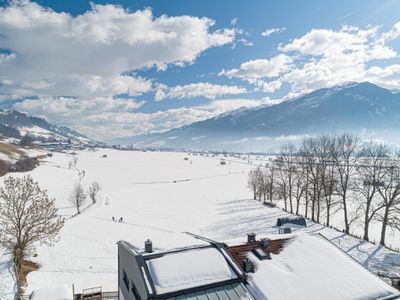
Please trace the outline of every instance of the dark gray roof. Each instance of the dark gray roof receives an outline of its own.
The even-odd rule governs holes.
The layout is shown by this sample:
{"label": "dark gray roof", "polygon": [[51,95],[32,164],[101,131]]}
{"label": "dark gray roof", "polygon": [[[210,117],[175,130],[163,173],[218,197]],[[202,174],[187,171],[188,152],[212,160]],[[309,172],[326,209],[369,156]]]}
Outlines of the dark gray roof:
{"label": "dark gray roof", "polygon": [[222,286],[207,288],[198,291],[185,294],[174,297],[164,298],[166,300],[243,300],[247,299],[250,300],[254,300],[254,298],[245,287],[242,283],[238,282],[238,283],[227,284]]}

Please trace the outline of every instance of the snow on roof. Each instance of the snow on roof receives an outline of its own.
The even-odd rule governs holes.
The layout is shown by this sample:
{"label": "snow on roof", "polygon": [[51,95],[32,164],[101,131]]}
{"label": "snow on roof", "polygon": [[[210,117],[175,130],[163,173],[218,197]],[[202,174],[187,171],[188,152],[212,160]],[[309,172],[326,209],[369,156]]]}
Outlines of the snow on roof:
{"label": "snow on roof", "polygon": [[228,264],[223,256],[216,248],[210,247],[170,253],[161,257],[150,259],[146,261],[152,281],[156,290],[157,294],[162,294],[205,285],[224,281],[236,278],[238,277]]}
{"label": "snow on roof", "polygon": [[392,288],[376,276],[368,271],[333,245],[319,237],[307,235],[299,235],[277,255],[271,254],[272,259],[260,261],[254,254],[249,253],[249,258],[257,264],[256,272],[249,276],[250,287],[256,295],[257,299],[279,300],[290,299],[320,299],[323,294],[324,300],[349,299],[379,299],[387,296],[399,294],[396,290]]}
{"label": "snow on roof", "polygon": [[55,300],[73,300],[73,289],[71,285],[65,284],[64,285],[45,287],[38,289],[32,292],[30,299],[31,300],[50,300],[48,299]]}

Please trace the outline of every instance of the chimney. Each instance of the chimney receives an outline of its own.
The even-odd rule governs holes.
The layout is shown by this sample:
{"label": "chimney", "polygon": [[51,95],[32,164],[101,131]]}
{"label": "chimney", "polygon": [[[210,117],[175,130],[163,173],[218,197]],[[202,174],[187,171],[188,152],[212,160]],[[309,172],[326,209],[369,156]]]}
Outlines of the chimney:
{"label": "chimney", "polygon": [[246,257],[243,261],[243,269],[245,273],[253,272],[254,270],[254,265],[252,261],[247,258]]}
{"label": "chimney", "polygon": [[256,234],[254,233],[248,233],[247,236],[247,243],[252,243],[256,242]]}
{"label": "chimney", "polygon": [[261,246],[262,248],[266,248],[270,246],[271,242],[271,240],[267,238],[263,238],[262,240],[261,238]]}
{"label": "chimney", "polygon": [[151,253],[153,252],[152,241],[149,239],[148,238],[145,242],[145,253]]}

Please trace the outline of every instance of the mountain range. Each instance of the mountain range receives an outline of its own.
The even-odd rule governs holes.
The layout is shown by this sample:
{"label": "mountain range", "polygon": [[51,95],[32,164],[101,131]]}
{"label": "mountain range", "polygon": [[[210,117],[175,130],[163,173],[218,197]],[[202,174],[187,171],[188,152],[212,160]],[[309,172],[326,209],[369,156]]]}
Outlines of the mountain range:
{"label": "mountain range", "polygon": [[35,139],[45,141],[61,141],[70,140],[78,142],[86,142],[90,140],[87,137],[67,127],[55,125],[48,122],[45,119],[32,116],[13,110],[4,110],[0,109],[0,134],[5,137],[12,138],[20,138],[24,135],[28,134],[34,137]]}
{"label": "mountain range", "polygon": [[282,144],[290,141],[295,142],[306,136],[324,133],[333,133],[348,132],[357,133],[366,138],[380,139],[395,145],[400,142],[400,92],[392,91],[367,82],[361,83],[350,83],[340,86],[320,89],[305,95],[270,106],[265,106],[248,109],[241,109],[212,118],[161,133],[155,133],[136,136],[115,141],[122,144],[132,144],[138,147],[184,148],[198,150],[260,151],[272,151]]}

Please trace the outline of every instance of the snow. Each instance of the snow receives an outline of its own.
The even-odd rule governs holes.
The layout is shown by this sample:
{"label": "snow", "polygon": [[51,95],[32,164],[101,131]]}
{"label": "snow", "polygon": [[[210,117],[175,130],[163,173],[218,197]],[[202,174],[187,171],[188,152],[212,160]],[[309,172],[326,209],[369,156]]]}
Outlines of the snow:
{"label": "snow", "polygon": [[[103,149],[99,151],[77,151],[78,162],[76,168],[67,168],[74,156],[64,153],[53,153],[53,157],[44,158],[39,167],[28,173],[13,173],[12,176],[32,175],[56,202],[60,214],[67,218],[58,241],[51,247],[44,245],[37,247],[37,257],[30,258],[40,264],[40,270],[28,274],[27,293],[46,285],[74,284],[77,294],[86,288],[102,286],[103,291],[117,291],[117,242],[124,239],[140,249],[144,249],[144,241],[149,238],[153,241],[153,249],[158,252],[205,243],[181,232],[190,232],[229,244],[245,243],[247,233],[256,232],[258,238],[278,235],[277,218],[292,216],[280,209],[267,207],[251,199],[251,193],[246,187],[248,171],[260,164],[265,164],[265,160],[247,156],[236,157],[190,155],[176,152],[158,152],[122,151]],[[307,232],[311,234],[321,233],[375,274],[379,271],[400,273],[400,255],[383,247],[372,244],[344,234],[340,231],[307,221],[307,228],[292,228],[295,233]],[[75,209],[68,200],[75,183],[80,180],[86,191],[93,181],[99,182],[101,189],[99,202],[87,207],[80,215],[74,217]],[[2,254],[0,249],[0,299],[13,300],[14,281],[7,266],[11,266],[9,257]],[[387,239],[391,243],[400,242],[398,232]],[[120,223],[111,221],[113,216],[117,219],[122,216],[126,222]],[[380,230],[371,227],[371,238],[376,238],[373,234]],[[219,164],[222,157],[228,162],[224,167]],[[184,157],[190,158],[185,162]]]}
{"label": "snow", "polygon": [[10,144],[7,142],[0,141],[0,146],[6,148],[0,152],[0,159],[6,161],[10,163],[14,163],[22,157],[25,156],[32,157],[36,157],[47,154],[46,150],[40,149],[26,148],[12,145],[9,149],[7,149]]}
{"label": "snow", "polygon": [[20,130],[21,135],[24,135],[29,134],[36,137],[41,137],[48,138],[54,136],[58,136],[58,135],[50,131],[43,128],[37,126],[27,127],[21,127],[23,126],[17,128]]}
{"label": "snow", "polygon": [[256,272],[249,277],[250,284],[256,293],[259,300],[267,299],[272,300],[277,299],[281,300],[290,299],[321,299],[322,294],[325,300],[358,299],[377,299],[392,295],[400,294],[373,274],[367,271],[359,264],[333,245],[319,237],[305,234],[295,237],[293,241],[286,246],[280,254],[271,254],[271,260],[258,260],[254,254],[250,253],[249,258],[256,263]]}
{"label": "snow", "polygon": [[0,248],[0,299],[9,300],[14,300],[15,282],[12,272],[12,262],[11,257],[10,255],[6,253]]}
{"label": "snow", "polygon": [[44,287],[37,290],[32,293],[31,296],[30,300],[73,300],[73,289],[71,285],[61,285],[57,286],[54,286]]}
{"label": "snow", "polygon": [[223,255],[215,248],[202,248],[204,249],[189,250],[165,255],[161,257],[148,260],[146,262],[157,293],[161,294],[195,287],[237,278],[237,276],[227,263]]}

